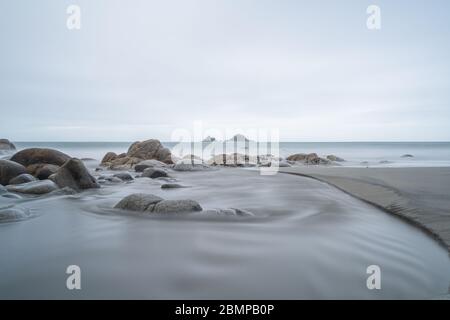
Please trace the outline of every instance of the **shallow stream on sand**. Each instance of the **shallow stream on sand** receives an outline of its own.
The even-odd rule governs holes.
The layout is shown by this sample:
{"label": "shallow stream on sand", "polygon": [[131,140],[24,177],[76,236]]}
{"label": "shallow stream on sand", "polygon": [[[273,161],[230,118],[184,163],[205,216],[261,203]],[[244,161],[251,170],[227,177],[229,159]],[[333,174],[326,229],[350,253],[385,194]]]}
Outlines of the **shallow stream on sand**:
{"label": "shallow stream on sand", "polygon": [[[447,293],[450,281],[450,261],[447,251],[420,230],[319,181],[289,175],[261,176],[255,171],[225,168],[206,172],[171,172],[172,176],[189,188],[163,190],[159,186],[165,182],[141,177],[132,182],[105,185],[99,190],[91,190],[75,196],[40,197],[31,201],[0,199],[0,207],[13,204],[32,209],[35,216],[27,221],[0,224],[0,298],[105,298],[194,299],[198,298],[271,299],[359,298],[363,299],[400,298],[429,298]],[[252,211],[254,217],[206,216],[201,214],[170,217],[124,214],[111,208],[123,197],[136,192],[152,193],[167,199],[194,199],[206,209],[235,207]],[[81,266],[82,290],[66,290],[66,267],[73,264]],[[366,286],[366,268],[370,265],[380,265],[382,274],[382,290],[368,290]]]}

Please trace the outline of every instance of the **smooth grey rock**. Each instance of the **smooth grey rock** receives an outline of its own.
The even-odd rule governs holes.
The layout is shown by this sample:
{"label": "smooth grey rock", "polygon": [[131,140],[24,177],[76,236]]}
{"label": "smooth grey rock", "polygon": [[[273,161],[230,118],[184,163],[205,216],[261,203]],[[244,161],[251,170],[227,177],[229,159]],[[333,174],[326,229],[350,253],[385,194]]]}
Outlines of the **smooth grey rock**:
{"label": "smooth grey rock", "polygon": [[145,169],[150,168],[162,168],[167,167],[167,164],[163,162],[159,161],[155,159],[150,159],[152,160],[146,160],[142,161],[137,164],[136,164],[134,168],[136,172],[143,172]]}
{"label": "smooth grey rock", "polygon": [[54,174],[49,178],[57,184],[60,188],[69,187],[74,190],[78,191],[91,188],[99,188],[100,186],[94,177],[90,175],[89,171],[81,160],[75,158],[71,158]]}
{"label": "smooth grey rock", "polygon": [[24,173],[10,180],[9,183],[10,185],[14,185],[26,183],[36,181],[37,179],[33,176],[29,174]]}
{"label": "smooth grey rock", "polygon": [[27,173],[26,168],[22,165],[13,161],[7,160],[0,160],[0,183],[1,185],[5,185],[9,184],[9,181],[14,178],[22,174]]}
{"label": "smooth grey rock", "polygon": [[16,150],[16,148],[14,144],[7,139],[0,139],[0,150]]}
{"label": "smooth grey rock", "polygon": [[58,187],[53,181],[49,180],[37,180],[39,181],[35,181],[22,184],[18,185],[10,185],[6,186],[7,190],[11,192],[14,192],[28,194],[33,194],[37,195],[44,194],[54,191],[58,189]]}
{"label": "smooth grey rock", "polygon": [[137,194],[132,194],[124,198],[118,203],[116,204],[114,208],[119,209],[126,210],[143,212],[148,210],[148,209],[152,210],[154,205],[160,202],[164,199],[152,194],[136,193]]}
{"label": "smooth grey rock", "polygon": [[114,174],[113,177],[119,178],[120,180],[125,181],[131,181],[135,179],[128,173],[116,173],[118,174]]}
{"label": "smooth grey rock", "polygon": [[211,170],[211,167],[205,164],[200,160],[192,159],[183,159],[181,160],[180,160],[174,165],[173,170],[178,171],[198,171]]}
{"label": "smooth grey rock", "polygon": [[149,168],[146,168],[142,174],[142,177],[146,177],[154,179],[155,178],[164,177],[168,177],[168,176],[167,172],[161,169]]}
{"label": "smooth grey rock", "polygon": [[202,211],[202,208],[199,203],[193,200],[164,200],[157,203],[154,207],[152,212],[157,213],[182,213],[195,212]]}

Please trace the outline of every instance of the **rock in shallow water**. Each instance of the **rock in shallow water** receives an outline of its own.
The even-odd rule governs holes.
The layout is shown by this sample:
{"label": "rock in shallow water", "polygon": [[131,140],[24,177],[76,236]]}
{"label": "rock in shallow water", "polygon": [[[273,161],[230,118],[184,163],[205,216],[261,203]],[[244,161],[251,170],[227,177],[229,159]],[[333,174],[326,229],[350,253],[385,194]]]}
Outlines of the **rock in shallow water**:
{"label": "rock in shallow water", "polygon": [[131,145],[128,150],[127,156],[132,157],[139,158],[145,160],[155,159],[168,164],[172,164],[171,153],[169,149],[163,147],[160,141],[155,139],[152,139],[141,142],[136,142]]}
{"label": "rock in shallow water", "polygon": [[10,180],[9,183],[10,185],[14,185],[26,183],[36,181],[37,179],[33,176],[29,174],[22,174]]}
{"label": "rock in shallow water", "polygon": [[10,185],[6,186],[6,189],[11,192],[15,192],[19,193],[39,195],[48,193],[54,191],[58,189],[58,187],[53,181],[49,180],[42,180],[38,181],[35,181],[17,185]]}
{"label": "rock in shallow water", "polygon": [[146,177],[154,179],[155,178],[164,177],[168,177],[168,176],[167,172],[161,169],[149,168],[146,168],[142,174],[142,177]]}
{"label": "rock in shallow water", "polygon": [[26,168],[22,165],[18,163],[8,160],[0,160],[0,183],[1,185],[5,185],[9,184],[9,181],[14,178],[22,174],[27,173]]}
{"label": "rock in shallow water", "polygon": [[131,181],[135,179],[128,173],[124,173],[126,172],[122,173],[118,173],[113,175],[113,177],[119,178],[120,180],[125,181]]}
{"label": "rock in shallow water", "polygon": [[193,159],[184,159],[180,160],[174,165],[173,170],[178,171],[198,171],[211,170],[212,168],[208,165],[204,164],[201,160]]}
{"label": "rock in shallow water", "polygon": [[145,169],[150,168],[162,168],[167,167],[167,164],[157,160],[153,159],[149,160],[145,160],[138,163],[134,168],[136,172],[143,172]]}
{"label": "rock in shallow water", "polygon": [[15,150],[16,148],[14,144],[12,143],[7,139],[0,139],[0,150]]}
{"label": "rock in shallow water", "polygon": [[164,200],[164,199],[154,195],[141,193],[135,193],[137,194],[132,194],[124,198],[118,203],[116,204],[114,208],[125,210],[137,211],[142,212],[146,211],[151,205],[151,209],[153,209],[153,205],[159,202]]}
{"label": "rock in shallow water", "polygon": [[16,208],[8,208],[0,209],[0,222],[11,222],[23,220],[29,218],[31,215],[29,209],[27,209],[15,207]]}
{"label": "rock in shallow water", "polygon": [[180,213],[197,212],[203,210],[199,203],[193,200],[164,200],[157,203],[154,207],[152,212],[157,213]]}
{"label": "rock in shallow water", "polygon": [[185,188],[188,186],[184,186],[176,183],[164,183],[166,184],[162,184],[161,187],[163,189],[172,189],[181,188]]}
{"label": "rock in shallow water", "polygon": [[57,172],[49,178],[56,183],[60,188],[68,187],[74,190],[79,191],[86,189],[93,188],[99,188],[100,186],[97,182],[95,178],[91,176],[89,172],[81,160],[74,158],[72,158],[65,163]]}

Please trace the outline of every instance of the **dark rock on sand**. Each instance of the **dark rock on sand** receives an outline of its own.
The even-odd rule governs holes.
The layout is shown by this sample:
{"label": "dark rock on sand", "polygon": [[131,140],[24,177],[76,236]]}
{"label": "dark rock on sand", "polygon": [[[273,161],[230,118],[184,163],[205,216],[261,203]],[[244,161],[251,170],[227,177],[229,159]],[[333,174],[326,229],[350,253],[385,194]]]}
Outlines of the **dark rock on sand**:
{"label": "dark rock on sand", "polygon": [[17,185],[10,185],[6,186],[7,190],[11,192],[14,192],[28,194],[32,194],[36,195],[45,194],[54,191],[58,189],[58,187],[53,181],[49,180],[40,180]]}
{"label": "dark rock on sand", "polygon": [[164,200],[157,203],[154,207],[152,212],[157,213],[180,213],[195,212],[202,211],[202,207],[196,201],[192,200]]}
{"label": "dark rock on sand", "polygon": [[142,212],[147,211],[151,211],[156,203],[163,201],[164,199],[151,194],[137,193],[136,194],[132,194],[124,198],[118,203],[116,204],[114,208],[118,209],[136,211]]}
{"label": "dark rock on sand", "polygon": [[62,165],[58,171],[50,177],[60,188],[69,187],[74,190],[78,191],[91,188],[99,188],[100,186],[97,182],[95,178],[91,176],[87,169],[81,160],[74,158],[72,158]]}
{"label": "dark rock on sand", "polygon": [[167,172],[161,169],[149,168],[146,168],[142,174],[142,177],[146,177],[154,179],[155,178],[164,177],[168,177],[168,176]]}
{"label": "dark rock on sand", "polygon": [[14,178],[22,174],[27,173],[26,168],[22,165],[18,163],[8,160],[0,160],[0,183],[1,185],[5,185],[9,184],[9,181]]}
{"label": "dark rock on sand", "polygon": [[142,161],[137,164],[136,164],[134,168],[136,172],[143,172],[145,169],[150,168],[160,168],[167,167],[167,164],[163,162],[153,159],[149,160],[146,160]]}
{"label": "dark rock on sand", "polygon": [[331,161],[338,162],[342,162],[346,161],[344,159],[334,155],[327,155],[326,158],[327,159]]}
{"label": "dark rock on sand", "polygon": [[14,144],[12,143],[7,139],[0,139],[0,150],[16,150],[16,148]]}
{"label": "dark rock on sand", "polygon": [[126,172],[122,173],[118,173],[113,175],[113,177],[119,178],[120,180],[125,181],[131,181],[135,179],[128,173],[124,173]]}
{"label": "dark rock on sand", "polygon": [[66,154],[59,151],[53,149],[41,148],[29,148],[18,152],[12,156],[11,161],[19,163],[26,167],[35,164],[51,164],[61,166],[67,161],[72,158]]}
{"label": "dark rock on sand", "polygon": [[22,174],[10,180],[9,183],[10,185],[14,185],[26,183],[36,181],[36,178],[33,176],[29,174]]}
{"label": "dark rock on sand", "polygon": [[131,145],[128,150],[127,156],[132,157],[139,158],[145,160],[155,159],[162,162],[169,164],[173,163],[171,156],[171,153],[169,149],[163,147],[159,140],[154,139],[150,139],[142,142],[136,142]]}

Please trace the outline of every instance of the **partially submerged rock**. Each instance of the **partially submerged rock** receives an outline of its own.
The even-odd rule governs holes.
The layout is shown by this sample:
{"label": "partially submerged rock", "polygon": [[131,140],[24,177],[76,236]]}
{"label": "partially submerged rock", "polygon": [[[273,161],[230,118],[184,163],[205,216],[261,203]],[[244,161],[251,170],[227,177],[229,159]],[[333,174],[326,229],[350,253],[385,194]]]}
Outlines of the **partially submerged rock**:
{"label": "partially submerged rock", "polygon": [[22,165],[13,161],[7,160],[0,160],[0,183],[1,185],[5,185],[9,184],[9,181],[14,178],[22,174],[27,173],[26,168]]}
{"label": "partially submerged rock", "polygon": [[9,183],[11,185],[15,185],[20,184],[27,183],[31,182],[36,181],[36,178],[33,176],[29,174],[24,173],[10,180]]}
{"label": "partially submerged rock", "polygon": [[164,199],[152,194],[136,193],[137,194],[132,194],[124,198],[118,203],[116,204],[114,208],[118,209],[143,212],[146,211],[152,211],[154,205],[159,202],[163,201]]}
{"label": "partially submerged rock", "polygon": [[164,189],[172,189],[181,188],[185,188],[187,187],[176,183],[165,183],[161,185],[161,188]]}
{"label": "partially submerged rock", "polygon": [[0,223],[11,222],[23,220],[29,218],[31,215],[30,210],[28,209],[17,207],[9,207],[11,208],[6,208],[0,209]]}
{"label": "partially submerged rock", "polygon": [[124,172],[120,173],[118,173],[113,175],[113,177],[119,178],[120,180],[125,181],[131,181],[135,179],[128,173]]}
{"label": "partially submerged rock", "polygon": [[224,216],[254,216],[254,214],[246,210],[235,208],[229,208],[225,209],[210,209],[205,211],[206,214],[214,214]]}
{"label": "partially submerged rock", "polygon": [[315,153],[306,154],[302,153],[298,153],[298,154],[291,155],[286,158],[286,160],[290,161],[301,162],[304,164],[309,165],[327,165],[331,164],[331,161],[320,157]]}
{"label": "partially submerged rock", "polygon": [[14,144],[7,139],[0,139],[0,150],[9,151],[16,150],[16,148]]}
{"label": "partially submerged rock", "polygon": [[414,156],[410,154],[405,154],[400,157],[402,158],[413,158]]}
{"label": "partially submerged rock", "polygon": [[331,161],[338,162],[342,162],[346,161],[344,159],[334,155],[327,155],[326,158],[327,159]]}
{"label": "partially submerged rock", "polygon": [[10,185],[6,186],[6,187],[9,192],[13,192],[27,194],[31,194],[38,195],[45,194],[49,193],[58,189],[58,187],[53,181],[49,180],[38,180],[40,181],[35,181],[17,185]]}
{"label": "partially submerged rock", "polygon": [[61,166],[67,161],[72,158],[66,154],[59,151],[53,149],[43,148],[29,148],[18,152],[12,156],[11,161],[19,163],[26,167],[35,164],[51,164]]}
{"label": "partially submerged rock", "polygon": [[202,208],[199,203],[193,200],[164,200],[157,203],[152,211],[152,212],[157,213],[182,213],[195,212],[202,211]]}
{"label": "partially submerged rock", "polygon": [[184,159],[180,160],[174,165],[173,170],[178,171],[199,171],[210,170],[211,168],[210,166],[203,163],[203,161],[195,159]]}
{"label": "partially submerged rock", "polygon": [[136,193],[137,194],[132,194],[122,199],[114,208],[118,209],[142,212],[151,213],[167,214],[170,213],[183,213],[203,211],[201,207],[196,201],[192,200],[165,200],[157,196],[152,194]]}
{"label": "partially submerged rock", "polygon": [[163,162],[153,159],[149,160],[146,160],[142,161],[137,164],[136,164],[134,168],[136,172],[143,172],[145,169],[150,168],[162,168],[167,167],[167,164]]}
{"label": "partially submerged rock", "polygon": [[95,178],[91,176],[84,164],[80,159],[72,158],[62,165],[60,169],[54,174],[50,177],[60,188],[69,187],[74,190],[79,191],[86,189],[93,188],[99,188],[100,186],[97,182]]}
{"label": "partially submerged rock", "polygon": [[168,173],[165,171],[161,169],[151,168],[146,168],[142,174],[142,177],[146,177],[154,179],[155,178],[164,177],[168,177]]}

